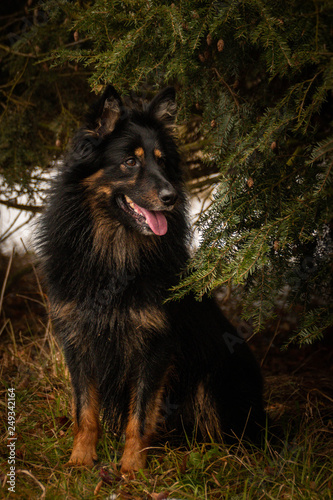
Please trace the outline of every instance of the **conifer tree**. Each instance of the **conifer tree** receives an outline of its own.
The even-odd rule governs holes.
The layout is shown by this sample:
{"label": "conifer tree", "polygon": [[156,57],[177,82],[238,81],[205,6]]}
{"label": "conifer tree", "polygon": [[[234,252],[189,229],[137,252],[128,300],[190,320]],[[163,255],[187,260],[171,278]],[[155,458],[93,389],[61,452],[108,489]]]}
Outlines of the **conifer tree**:
{"label": "conifer tree", "polygon": [[17,184],[28,193],[35,193],[34,174],[36,165],[45,168],[66,143],[89,101],[87,80],[92,90],[99,91],[105,83],[111,83],[122,93],[132,94],[134,90],[148,96],[160,87],[171,84],[176,87],[180,111],[179,124],[194,123],[195,143],[182,146],[190,161],[194,147],[202,152],[199,167],[189,169],[189,184],[195,192],[212,192],[213,201],[197,223],[202,233],[201,243],[180,286],[174,291],[177,298],[192,290],[199,297],[221,285],[239,285],[243,289],[245,317],[253,322],[255,331],[260,331],[274,311],[277,299],[283,295],[288,306],[296,305],[300,312],[299,327],[291,339],[303,344],[320,338],[333,322],[330,293],[332,269],[332,176],[333,154],[332,121],[333,46],[331,37],[332,7],[330,0],[268,0],[182,1],[171,3],[160,0],[98,0],[74,2],[49,0],[37,3],[29,0],[22,14],[7,13],[2,31],[2,62],[1,87],[3,111],[1,126],[3,141],[0,149],[1,171],[7,182],[7,192],[15,191]]}

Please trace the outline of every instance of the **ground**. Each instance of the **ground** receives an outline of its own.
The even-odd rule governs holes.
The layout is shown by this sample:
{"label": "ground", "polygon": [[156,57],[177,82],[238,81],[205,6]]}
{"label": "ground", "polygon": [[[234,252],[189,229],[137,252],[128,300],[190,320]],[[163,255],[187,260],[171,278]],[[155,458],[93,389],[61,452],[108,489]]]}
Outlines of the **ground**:
{"label": "ground", "polygon": [[[328,335],[323,342],[302,349],[293,345],[286,350],[280,350],[296,325],[295,311],[278,311],[278,319],[268,326],[264,333],[251,339],[250,345],[262,366],[265,382],[265,398],[267,411],[278,436],[275,442],[267,443],[264,450],[246,449],[241,442],[230,449],[219,443],[188,443],[188,447],[174,448],[166,441],[150,451],[148,469],[139,473],[132,480],[121,477],[117,467],[124,443],[104,432],[98,449],[100,461],[92,470],[66,467],[72,443],[71,397],[69,379],[62,355],[52,335],[52,329],[47,316],[47,298],[31,254],[23,257],[15,257],[10,264],[10,257],[0,257],[0,279],[3,284],[0,298],[1,320],[0,328],[1,388],[1,454],[0,477],[2,488],[2,498],[26,498],[73,499],[77,498],[140,499],[265,499],[333,499],[333,346],[332,335]],[[241,324],[237,296],[226,297],[222,292],[219,297],[224,312],[237,325],[249,331],[250,326]],[[9,492],[13,480],[15,493]]]}

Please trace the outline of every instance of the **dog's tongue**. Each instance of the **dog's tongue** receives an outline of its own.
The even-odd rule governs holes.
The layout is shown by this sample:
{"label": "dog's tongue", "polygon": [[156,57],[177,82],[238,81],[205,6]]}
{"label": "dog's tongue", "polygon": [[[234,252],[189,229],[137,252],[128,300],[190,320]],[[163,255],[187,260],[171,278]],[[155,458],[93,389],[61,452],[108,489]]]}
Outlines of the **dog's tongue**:
{"label": "dog's tongue", "polygon": [[159,211],[150,211],[141,207],[137,206],[137,207],[145,218],[147,223],[153,232],[157,235],[161,236],[165,234],[166,234],[167,230],[168,230],[167,221],[163,213]]}

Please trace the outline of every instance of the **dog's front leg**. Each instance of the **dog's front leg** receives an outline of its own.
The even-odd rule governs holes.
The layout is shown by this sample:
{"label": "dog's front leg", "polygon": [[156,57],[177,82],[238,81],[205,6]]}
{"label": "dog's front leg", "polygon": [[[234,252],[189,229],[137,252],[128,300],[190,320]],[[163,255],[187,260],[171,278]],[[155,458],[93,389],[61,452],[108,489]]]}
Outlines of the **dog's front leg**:
{"label": "dog's front leg", "polygon": [[[125,434],[125,446],[121,462],[121,472],[124,474],[131,474],[136,471],[145,467],[148,449],[157,430],[167,378],[168,369],[167,366],[160,366],[160,371],[154,374],[156,378],[152,378],[151,367],[143,367],[136,383],[133,387],[128,419]],[[151,380],[154,380],[154,387],[151,386]]]}
{"label": "dog's front leg", "polygon": [[94,386],[92,385],[86,388],[86,392],[79,400],[76,393],[74,396],[74,441],[71,456],[67,465],[78,465],[93,466],[98,457],[97,456],[96,447],[100,431],[99,420],[99,404],[97,392]]}
{"label": "dog's front leg", "polygon": [[121,462],[121,472],[124,474],[130,474],[141,469],[145,468],[147,455],[147,448],[149,445],[152,437],[150,433],[141,429],[140,421],[134,413],[129,418],[125,433],[125,447]]}
{"label": "dog's front leg", "polygon": [[71,456],[67,465],[76,465],[93,466],[97,458],[96,447],[100,431],[99,417],[100,407],[100,399],[95,378],[92,374],[92,370],[88,360],[83,362],[76,349],[72,347],[67,347],[65,353],[68,366],[70,371],[74,403],[74,441]]}

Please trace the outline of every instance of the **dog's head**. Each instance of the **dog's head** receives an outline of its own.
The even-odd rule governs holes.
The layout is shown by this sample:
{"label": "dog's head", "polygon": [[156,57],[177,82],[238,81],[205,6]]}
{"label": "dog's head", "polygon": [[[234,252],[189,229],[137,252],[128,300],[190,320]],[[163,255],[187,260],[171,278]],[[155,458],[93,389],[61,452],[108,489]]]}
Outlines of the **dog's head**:
{"label": "dog's head", "polygon": [[162,237],[168,230],[168,218],[181,198],[183,186],[177,150],[172,134],[176,110],[175,95],[174,89],[168,88],[161,92],[141,111],[125,106],[113,87],[108,86],[100,99],[89,114],[89,126],[78,137],[74,143],[73,155],[76,156],[76,171],[80,170],[82,176],[80,182],[90,201],[96,214],[113,217],[121,224],[147,235],[154,234]]}

